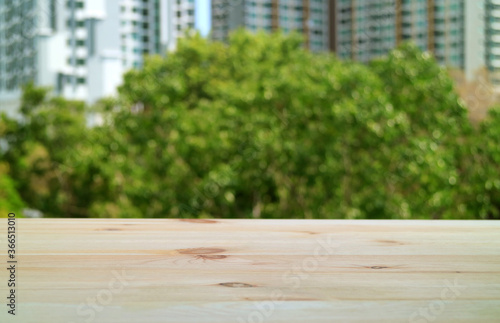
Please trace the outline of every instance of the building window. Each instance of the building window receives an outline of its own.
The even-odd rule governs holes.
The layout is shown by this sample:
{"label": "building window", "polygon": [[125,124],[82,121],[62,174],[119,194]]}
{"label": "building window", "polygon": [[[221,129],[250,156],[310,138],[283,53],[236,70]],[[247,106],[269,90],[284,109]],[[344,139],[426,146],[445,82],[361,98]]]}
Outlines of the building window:
{"label": "building window", "polygon": [[68,8],[72,8],[74,4],[75,9],[76,8],[80,8],[78,9],[84,8],[84,2],[82,1],[68,0],[67,2],[67,6]]}
{"label": "building window", "polygon": [[51,0],[50,3],[50,25],[53,30],[57,30],[57,5],[56,0]]}
{"label": "building window", "polygon": [[[78,27],[85,27],[85,21],[75,21],[75,26]],[[70,19],[68,20],[67,21],[67,25],[70,29],[72,26],[72,22],[74,22]]]}
{"label": "building window", "polygon": [[86,79],[81,77],[80,77],[78,78],[77,79],[77,84],[84,84],[86,83]]}

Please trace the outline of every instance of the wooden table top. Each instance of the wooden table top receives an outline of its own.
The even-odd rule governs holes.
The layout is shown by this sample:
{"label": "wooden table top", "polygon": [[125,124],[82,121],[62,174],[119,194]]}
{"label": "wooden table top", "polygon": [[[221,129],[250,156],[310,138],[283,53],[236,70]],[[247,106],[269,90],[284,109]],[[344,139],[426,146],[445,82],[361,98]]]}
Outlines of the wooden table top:
{"label": "wooden table top", "polygon": [[[195,322],[199,323],[252,322],[419,322],[500,322],[500,222],[485,221],[289,220],[89,219],[17,219],[16,242],[17,254],[16,317],[7,313],[8,307],[4,305],[0,311],[0,322],[45,323]],[[2,262],[7,267],[7,219],[0,226]],[[2,299],[8,296],[9,270],[0,270],[0,290]]]}

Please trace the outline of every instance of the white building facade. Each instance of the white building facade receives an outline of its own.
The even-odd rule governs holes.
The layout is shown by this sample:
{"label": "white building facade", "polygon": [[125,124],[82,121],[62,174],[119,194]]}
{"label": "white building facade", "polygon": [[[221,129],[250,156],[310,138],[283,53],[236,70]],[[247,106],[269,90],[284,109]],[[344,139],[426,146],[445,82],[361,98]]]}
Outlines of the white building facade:
{"label": "white building facade", "polygon": [[187,28],[194,28],[195,10],[194,0],[0,0],[0,111],[14,112],[18,108],[22,85],[32,79],[37,86],[51,86],[57,95],[93,103],[103,97],[114,95],[121,82],[124,72],[132,68],[141,68],[145,54],[162,54],[175,48],[178,39]]}

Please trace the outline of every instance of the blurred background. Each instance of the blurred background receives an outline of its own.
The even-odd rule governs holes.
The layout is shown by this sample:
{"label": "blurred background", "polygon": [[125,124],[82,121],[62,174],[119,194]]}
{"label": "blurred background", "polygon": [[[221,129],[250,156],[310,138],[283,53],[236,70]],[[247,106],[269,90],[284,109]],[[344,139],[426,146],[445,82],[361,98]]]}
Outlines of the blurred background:
{"label": "blurred background", "polygon": [[500,2],[490,0],[89,0],[0,0],[0,218],[12,212],[24,217],[201,218],[305,218],[394,219],[500,219]]}

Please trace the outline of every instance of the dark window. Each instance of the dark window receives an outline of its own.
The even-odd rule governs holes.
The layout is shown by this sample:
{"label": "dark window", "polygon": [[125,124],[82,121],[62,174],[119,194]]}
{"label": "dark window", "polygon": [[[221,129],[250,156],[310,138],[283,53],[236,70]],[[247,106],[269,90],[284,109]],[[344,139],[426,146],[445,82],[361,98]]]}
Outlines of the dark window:
{"label": "dark window", "polygon": [[[78,27],[84,27],[85,25],[85,21],[75,21],[75,26]],[[70,18],[67,22],[67,25],[70,29],[72,26],[72,22],[73,22]]]}
{"label": "dark window", "polygon": [[54,31],[57,30],[57,1],[55,0],[51,0],[50,5],[50,25],[51,27]]}
{"label": "dark window", "polygon": [[68,8],[72,8],[73,4],[75,8],[80,8],[78,9],[84,8],[84,3],[83,1],[69,0],[68,0],[67,5]]}
{"label": "dark window", "polygon": [[95,53],[95,25],[96,21],[93,19],[89,22],[88,41],[89,56],[93,56]]}

